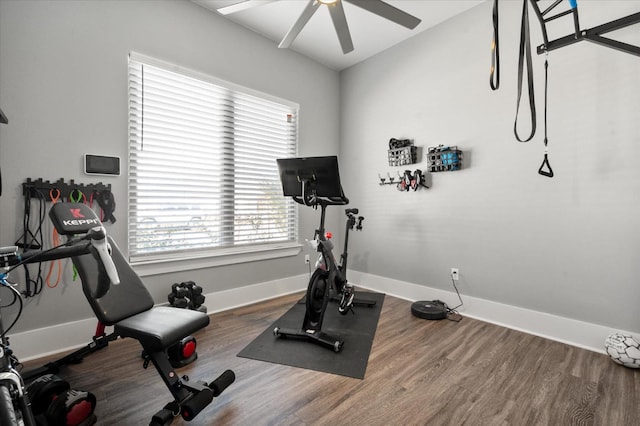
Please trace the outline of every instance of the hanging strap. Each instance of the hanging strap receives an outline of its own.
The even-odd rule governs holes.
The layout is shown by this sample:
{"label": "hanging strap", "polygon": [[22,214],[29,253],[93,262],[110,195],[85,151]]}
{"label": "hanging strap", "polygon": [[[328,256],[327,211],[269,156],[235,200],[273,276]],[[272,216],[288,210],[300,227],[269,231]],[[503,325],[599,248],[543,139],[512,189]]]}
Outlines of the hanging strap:
{"label": "hanging strap", "polygon": [[[536,114],[534,90],[532,61],[528,12],[528,0],[523,0],[523,7],[521,25],[521,33],[519,50],[518,73],[518,89],[516,115],[514,125],[514,133],[518,142],[527,142],[531,140],[535,134],[536,128]],[[524,69],[524,62],[526,62],[526,66],[528,90],[529,103],[531,126],[531,134],[525,139],[521,138],[518,133],[517,128],[518,119],[520,104],[522,93],[522,88]]]}
{"label": "hanging strap", "polygon": [[99,205],[102,210],[102,222],[110,221],[111,223],[115,223],[116,219],[113,213],[116,207],[115,199],[112,192],[109,190],[102,190],[98,195],[96,199]]}
{"label": "hanging strap", "polygon": [[[50,288],[55,288],[59,283],[61,278],[62,272],[62,264],[60,259],[52,261],[49,266],[49,270],[45,279],[46,284]],[[52,188],[49,192],[50,200],[54,205],[59,202],[61,198],[61,193],[60,189],[56,188]],[[57,247],[60,243],[59,234],[54,226],[52,233],[52,247]],[[57,272],[55,282],[52,281],[53,273],[57,266]]]}
{"label": "hanging strap", "polygon": [[[544,112],[544,131],[545,135],[544,140],[544,157],[543,162],[540,167],[538,171],[539,174],[551,178],[555,175],[553,171],[548,160],[548,148],[547,125],[547,101],[548,97],[547,93],[548,85],[548,61],[546,57],[544,66],[545,70]],[[546,166],[547,170],[544,170]]]}
{"label": "hanging strap", "polygon": [[499,88],[500,82],[500,67],[499,44],[499,36],[498,13],[498,0],[494,0],[493,11],[493,36],[491,48],[491,57],[490,80],[490,85],[491,89],[495,91]]}
{"label": "hanging strap", "polygon": [[[8,120],[6,116],[0,108],[0,124],[8,124]],[[1,171],[0,174],[0,197],[2,194],[2,180]]]}

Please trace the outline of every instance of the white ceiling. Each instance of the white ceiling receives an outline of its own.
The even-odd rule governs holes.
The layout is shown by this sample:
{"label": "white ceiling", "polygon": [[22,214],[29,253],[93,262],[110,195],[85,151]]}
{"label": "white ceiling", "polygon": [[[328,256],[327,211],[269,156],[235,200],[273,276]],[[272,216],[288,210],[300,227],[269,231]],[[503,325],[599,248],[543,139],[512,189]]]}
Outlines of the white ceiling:
{"label": "white ceiling", "polygon": [[[343,4],[348,25],[353,41],[354,51],[343,54],[328,11],[325,6],[321,6],[312,17],[292,44],[291,49],[336,70],[344,69],[368,58],[477,5],[487,0],[384,0],[388,3],[423,20],[415,29],[410,30],[351,4],[347,0]],[[307,4],[307,0],[280,0],[227,15],[221,15],[274,41],[275,48],[300,15]],[[191,0],[215,13],[218,8],[241,2],[241,0]]]}

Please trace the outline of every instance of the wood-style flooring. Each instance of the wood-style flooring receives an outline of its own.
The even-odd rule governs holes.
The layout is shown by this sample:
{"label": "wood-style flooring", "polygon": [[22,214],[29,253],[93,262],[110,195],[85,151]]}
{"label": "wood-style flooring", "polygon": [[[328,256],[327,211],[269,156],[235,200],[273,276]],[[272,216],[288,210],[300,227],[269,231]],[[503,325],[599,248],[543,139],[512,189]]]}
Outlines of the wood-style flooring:
{"label": "wood-style flooring", "polygon": [[[461,322],[421,320],[410,314],[410,302],[386,295],[364,381],[351,378],[236,357],[237,353],[288,310],[302,295],[296,294],[212,315],[210,325],[196,335],[199,359],[178,372],[195,380],[211,381],[227,368],[235,371],[237,381],[190,423],[177,418],[173,425],[559,425],[640,425],[640,371],[628,369],[612,362],[607,356],[469,318],[463,318]],[[141,348],[136,341],[125,339],[110,343],[108,347],[88,356],[82,363],[65,367],[60,373],[74,388],[88,390],[96,394],[98,425],[147,425],[153,414],[172,399],[155,368],[142,369]],[[45,360],[27,363],[27,368],[42,364]]]}

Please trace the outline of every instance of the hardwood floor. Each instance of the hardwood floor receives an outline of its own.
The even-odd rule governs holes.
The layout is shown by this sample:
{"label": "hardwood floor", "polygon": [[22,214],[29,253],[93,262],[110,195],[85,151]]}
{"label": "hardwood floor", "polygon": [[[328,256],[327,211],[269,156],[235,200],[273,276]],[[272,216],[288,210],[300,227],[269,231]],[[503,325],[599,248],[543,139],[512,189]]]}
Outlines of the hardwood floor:
{"label": "hardwood floor", "polygon": [[[187,423],[178,418],[171,424],[212,425],[336,425],[631,425],[640,425],[640,372],[614,364],[607,356],[468,318],[463,318],[461,322],[421,320],[410,315],[410,302],[386,296],[364,381],[350,378],[236,357],[237,353],[290,308],[302,295],[297,294],[212,315],[211,325],[197,335],[199,360],[178,371],[194,380],[210,381],[227,368],[234,370],[237,381],[192,421]],[[88,356],[83,363],[66,367],[60,373],[74,388],[89,390],[97,396],[98,425],[146,425],[154,413],[172,398],[154,368],[143,369],[138,342],[130,340],[118,340],[102,350]],[[45,360],[29,363],[27,367],[41,365]]]}

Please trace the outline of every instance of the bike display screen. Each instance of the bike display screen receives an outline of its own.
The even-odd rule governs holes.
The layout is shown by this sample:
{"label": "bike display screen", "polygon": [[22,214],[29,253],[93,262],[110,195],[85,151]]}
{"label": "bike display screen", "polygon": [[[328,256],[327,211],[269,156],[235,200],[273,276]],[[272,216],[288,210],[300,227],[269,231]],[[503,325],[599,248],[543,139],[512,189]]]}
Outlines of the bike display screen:
{"label": "bike display screen", "polygon": [[306,190],[313,191],[317,197],[342,197],[343,195],[339,176],[338,161],[336,156],[327,156],[323,157],[310,157],[279,159],[276,159],[282,184],[284,196],[303,196],[303,182],[306,186]]}

